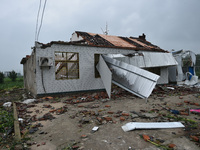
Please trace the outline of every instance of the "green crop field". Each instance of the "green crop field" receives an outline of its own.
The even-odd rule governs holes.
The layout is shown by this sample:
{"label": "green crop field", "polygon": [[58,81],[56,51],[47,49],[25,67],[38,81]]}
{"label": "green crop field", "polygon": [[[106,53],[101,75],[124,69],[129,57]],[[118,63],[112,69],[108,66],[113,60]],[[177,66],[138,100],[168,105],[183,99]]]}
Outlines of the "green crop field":
{"label": "green crop field", "polygon": [[4,83],[0,83],[0,90],[7,90],[15,88],[23,88],[24,86],[23,77],[19,77],[15,80],[17,81],[11,81],[11,79],[9,78],[4,78]]}

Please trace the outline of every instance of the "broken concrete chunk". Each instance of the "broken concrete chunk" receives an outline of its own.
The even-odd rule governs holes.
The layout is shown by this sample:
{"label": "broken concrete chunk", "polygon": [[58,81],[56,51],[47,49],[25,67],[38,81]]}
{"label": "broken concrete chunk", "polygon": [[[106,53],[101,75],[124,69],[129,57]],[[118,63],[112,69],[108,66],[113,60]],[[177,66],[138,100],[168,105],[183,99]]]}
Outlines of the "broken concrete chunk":
{"label": "broken concrete chunk", "polygon": [[131,117],[132,119],[140,117],[136,114],[131,114]]}
{"label": "broken concrete chunk", "polygon": [[148,118],[156,118],[158,115],[159,114],[153,113],[143,113],[144,116]]}
{"label": "broken concrete chunk", "polygon": [[25,100],[21,103],[27,104],[34,103],[32,102],[36,101],[36,99],[29,99]]}
{"label": "broken concrete chunk", "polygon": [[11,102],[7,102],[3,104],[3,107],[10,107],[12,103]]}
{"label": "broken concrete chunk", "polygon": [[95,132],[100,128],[96,126],[94,127],[93,127],[92,131]]}

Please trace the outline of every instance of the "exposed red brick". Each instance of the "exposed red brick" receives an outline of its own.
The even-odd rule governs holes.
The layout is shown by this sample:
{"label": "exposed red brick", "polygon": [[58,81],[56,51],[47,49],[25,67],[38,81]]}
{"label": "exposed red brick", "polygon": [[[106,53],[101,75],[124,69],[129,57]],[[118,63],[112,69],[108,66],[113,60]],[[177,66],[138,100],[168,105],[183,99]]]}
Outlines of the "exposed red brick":
{"label": "exposed red brick", "polygon": [[103,118],[107,121],[112,121],[112,118],[110,117],[105,117]]}
{"label": "exposed red brick", "polygon": [[122,113],[122,116],[129,116],[129,113]]}
{"label": "exposed red brick", "polygon": [[199,141],[199,138],[196,136],[189,136],[195,141]]}
{"label": "exposed red brick", "polygon": [[73,98],[70,98],[66,99],[66,101],[71,101],[72,99]]}
{"label": "exposed red brick", "polygon": [[85,135],[81,135],[81,138],[87,138],[89,136]]}
{"label": "exposed red brick", "polygon": [[97,117],[97,120],[100,122],[104,121],[99,117]]}
{"label": "exposed red brick", "polygon": [[115,112],[109,111],[108,110],[108,114],[113,114]]}
{"label": "exposed red brick", "polygon": [[124,117],[120,117],[120,121],[125,121],[125,118]]}
{"label": "exposed red brick", "polygon": [[73,148],[71,149],[78,149],[80,147],[76,145],[75,145],[71,147]]}
{"label": "exposed red brick", "polygon": [[196,103],[194,104],[197,106],[199,106],[200,104]]}
{"label": "exposed red brick", "polygon": [[48,112],[52,113],[56,111],[56,109],[52,109],[54,110],[51,110]]}
{"label": "exposed red brick", "polygon": [[169,144],[168,146],[169,148],[173,148],[177,146],[174,144]]}
{"label": "exposed red brick", "polygon": [[78,105],[79,109],[81,107],[85,107],[82,105]]}
{"label": "exposed red brick", "polygon": [[194,102],[190,102],[190,105],[195,105],[195,103]]}
{"label": "exposed red brick", "polygon": [[191,103],[188,101],[184,101],[184,103],[189,103],[187,104]]}
{"label": "exposed red brick", "polygon": [[94,96],[95,99],[99,99],[99,96],[97,95]]}
{"label": "exposed red brick", "polygon": [[180,112],[181,115],[190,115],[188,113],[184,112]]}
{"label": "exposed red brick", "polygon": [[147,135],[143,135],[143,139],[146,141],[150,140],[150,137]]}
{"label": "exposed red brick", "polygon": [[112,107],[109,105],[105,105],[105,107]]}
{"label": "exposed red brick", "polygon": [[114,117],[116,117],[116,118],[121,116],[119,114],[115,114]]}

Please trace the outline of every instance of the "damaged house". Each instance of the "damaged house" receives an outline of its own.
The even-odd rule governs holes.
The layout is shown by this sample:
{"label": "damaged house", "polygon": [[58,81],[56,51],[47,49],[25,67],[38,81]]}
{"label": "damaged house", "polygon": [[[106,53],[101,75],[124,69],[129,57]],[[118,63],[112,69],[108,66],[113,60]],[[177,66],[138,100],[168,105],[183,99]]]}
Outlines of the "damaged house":
{"label": "damaged house", "polygon": [[168,84],[168,68],[177,65],[177,63],[172,54],[147,41],[145,35],[137,37],[126,37],[80,32],[76,31],[71,37],[70,42],[53,41],[47,44],[36,42],[31,55],[25,57],[21,60],[21,64],[23,64],[24,76],[24,85],[27,90],[31,92],[32,95],[36,96],[46,94],[64,93],[68,92],[83,91],[87,91],[105,89],[110,97],[111,89],[111,82],[142,98],[148,98],[156,84]]}

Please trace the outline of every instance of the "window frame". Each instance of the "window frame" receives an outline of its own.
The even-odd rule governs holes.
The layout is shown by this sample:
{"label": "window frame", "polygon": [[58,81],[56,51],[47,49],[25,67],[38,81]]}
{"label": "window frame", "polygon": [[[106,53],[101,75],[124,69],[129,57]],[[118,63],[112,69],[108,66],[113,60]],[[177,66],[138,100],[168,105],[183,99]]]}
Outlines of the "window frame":
{"label": "window frame", "polygon": [[[55,79],[58,80],[67,80],[78,79],[80,78],[79,69],[80,71],[79,62],[79,53],[77,52],[64,52],[56,51],[55,53],[54,51],[55,61]],[[58,78],[56,77],[57,75],[60,71],[57,71],[56,66],[59,62],[60,64],[60,62],[65,64],[62,65],[64,65],[60,70],[64,67],[65,67],[66,71],[65,77]],[[56,60],[56,53],[60,53],[60,55],[61,55],[65,54],[66,56],[65,55],[66,59],[64,60]],[[68,65],[71,63],[73,63],[77,65],[77,69],[73,69],[69,70]],[[75,72],[73,71],[77,71],[76,75],[77,77],[73,78],[75,77],[71,78],[69,76],[69,74]],[[73,55],[77,55],[77,60],[71,60],[73,57]],[[68,54],[73,54],[69,57],[71,58],[68,58]]]}

